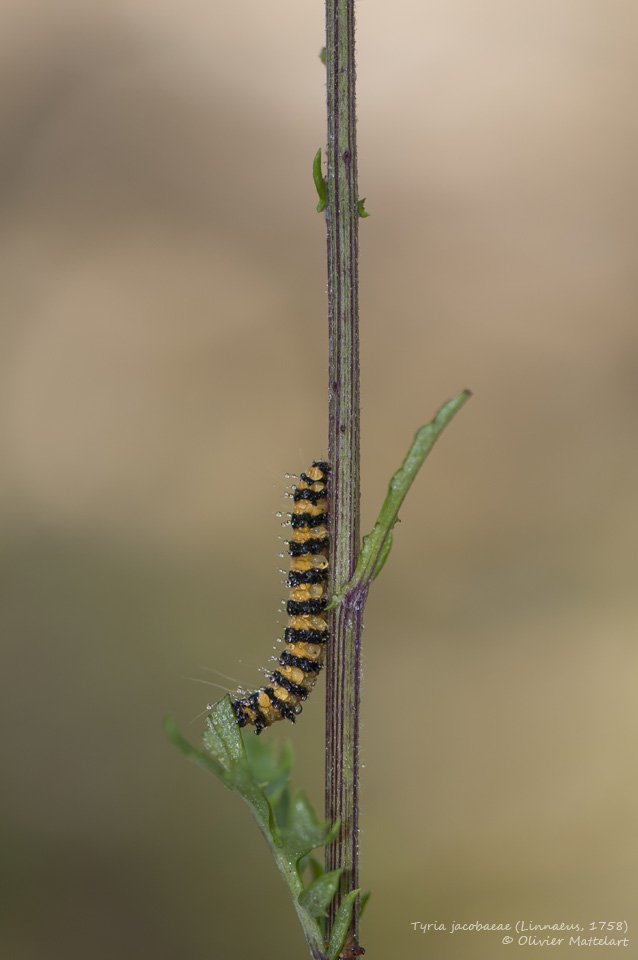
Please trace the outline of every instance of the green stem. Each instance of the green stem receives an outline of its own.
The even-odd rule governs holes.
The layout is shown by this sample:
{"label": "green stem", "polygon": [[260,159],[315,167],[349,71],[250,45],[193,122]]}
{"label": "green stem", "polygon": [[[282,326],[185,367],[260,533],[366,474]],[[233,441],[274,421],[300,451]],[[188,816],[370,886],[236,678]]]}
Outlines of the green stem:
{"label": "green stem", "polygon": [[299,895],[303,892],[304,886],[295,864],[291,863],[288,857],[272,841],[272,835],[267,823],[262,823],[256,813],[255,809],[248,804],[250,810],[268,844],[274,859],[285,883],[289,889],[297,915],[304,932],[313,960],[326,960],[326,954],[324,940],[320,925],[316,919],[310,916],[306,910],[299,903]]}

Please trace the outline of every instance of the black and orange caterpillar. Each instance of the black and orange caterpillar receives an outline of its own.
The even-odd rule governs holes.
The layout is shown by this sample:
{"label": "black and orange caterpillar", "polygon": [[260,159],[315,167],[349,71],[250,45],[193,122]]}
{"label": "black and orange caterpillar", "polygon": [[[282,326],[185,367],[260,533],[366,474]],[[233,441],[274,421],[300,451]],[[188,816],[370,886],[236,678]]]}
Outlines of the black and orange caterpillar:
{"label": "black and orange caterpillar", "polygon": [[327,525],[328,509],[327,490],[329,466],[325,461],[316,461],[306,473],[302,473],[293,494],[294,505],[291,516],[292,535],[289,541],[290,567],[287,582],[291,590],[287,604],[288,622],[284,636],[286,647],[276,660],[279,668],[265,671],[270,683],[231,704],[240,727],[250,724],[255,726],[257,734],[278,720],[285,718],[294,722],[302,710],[301,701],[305,700],[315,684],[318,675],[324,665],[325,647],[329,634],[324,612],[327,602],[328,559],[327,554],[329,541]]}

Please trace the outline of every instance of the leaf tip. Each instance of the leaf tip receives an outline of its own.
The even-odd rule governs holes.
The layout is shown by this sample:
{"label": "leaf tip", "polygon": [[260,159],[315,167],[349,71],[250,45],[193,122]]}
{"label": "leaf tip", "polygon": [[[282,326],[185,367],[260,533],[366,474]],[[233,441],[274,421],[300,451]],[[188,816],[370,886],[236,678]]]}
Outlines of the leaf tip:
{"label": "leaf tip", "polygon": [[313,178],[319,199],[317,207],[317,212],[321,212],[326,208],[327,188],[327,181],[323,176],[321,164],[321,148],[319,148],[313,159]]}

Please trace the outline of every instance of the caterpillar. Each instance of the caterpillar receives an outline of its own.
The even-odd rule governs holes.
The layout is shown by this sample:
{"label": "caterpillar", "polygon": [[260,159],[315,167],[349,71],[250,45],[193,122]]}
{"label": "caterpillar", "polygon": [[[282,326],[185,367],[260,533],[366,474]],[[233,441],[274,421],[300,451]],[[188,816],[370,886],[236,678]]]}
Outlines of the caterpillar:
{"label": "caterpillar", "polygon": [[257,734],[277,721],[284,718],[294,722],[302,710],[301,701],[305,700],[315,684],[318,675],[324,665],[325,649],[329,634],[324,612],[327,602],[328,559],[327,500],[329,465],[323,461],[315,461],[307,473],[302,473],[293,493],[294,504],[291,516],[292,533],[289,542],[290,568],[287,580],[290,592],[287,604],[288,622],[283,636],[287,646],[276,660],[279,668],[265,671],[270,683],[231,703],[239,726],[254,725]]}

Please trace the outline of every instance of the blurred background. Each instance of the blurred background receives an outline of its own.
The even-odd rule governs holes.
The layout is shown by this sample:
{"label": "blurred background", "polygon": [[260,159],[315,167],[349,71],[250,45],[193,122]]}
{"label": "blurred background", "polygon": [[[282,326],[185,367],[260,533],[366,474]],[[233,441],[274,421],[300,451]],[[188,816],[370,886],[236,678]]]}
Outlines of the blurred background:
{"label": "blurred background", "polygon": [[[2,955],[13,960],[218,957],[300,958],[307,950],[283,886],[241,801],[187,762],[164,740],[160,721],[171,711],[190,740],[200,738],[205,704],[224,692],[189,679],[256,686],[281,626],[284,477],[326,453],[325,232],[311,177],[312,158],[324,138],[323,8],[320,2],[168,3],[146,0],[5,0],[0,11],[0,303],[2,311],[0,473],[2,672]],[[410,0],[397,7],[371,0],[358,7],[360,191],[372,216],[361,223],[363,527],[368,528],[415,431],[448,397],[468,386],[475,395],[443,437],[407,498],[391,559],[369,598],[365,636],[362,798],[362,885],[375,891],[361,930],[368,957],[492,959],[501,945],[495,934],[414,934],[412,922],[581,922],[636,919],[636,631],[638,348],[636,326],[636,6],[629,0]],[[298,724],[266,734],[296,745],[296,780],[322,808],[323,683]]]}

